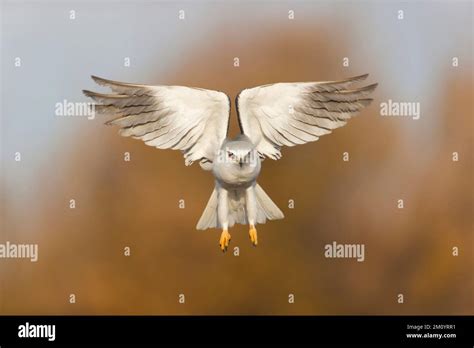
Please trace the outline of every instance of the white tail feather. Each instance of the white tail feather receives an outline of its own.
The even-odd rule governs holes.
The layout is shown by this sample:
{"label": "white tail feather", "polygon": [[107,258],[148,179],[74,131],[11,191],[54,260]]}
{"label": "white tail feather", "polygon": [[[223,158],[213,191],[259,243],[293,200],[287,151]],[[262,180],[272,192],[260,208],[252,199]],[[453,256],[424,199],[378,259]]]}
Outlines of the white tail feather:
{"label": "white tail feather", "polygon": [[[255,191],[257,203],[257,224],[264,224],[268,218],[268,220],[275,220],[284,218],[284,214],[282,212],[260,186],[259,184],[255,184]],[[248,224],[247,215],[245,207],[245,193],[244,188],[240,190],[230,190],[228,197],[229,212],[228,221],[229,227],[231,227],[235,224]],[[206,207],[196,227],[199,230],[204,230],[210,228],[220,228],[217,217],[218,197],[216,188],[214,188]]]}
{"label": "white tail feather", "polygon": [[[282,212],[265,192],[257,182],[255,187],[258,209],[258,221],[260,218],[260,214],[262,213],[270,220],[284,219],[284,215]],[[265,223],[265,219],[264,222],[257,221],[259,223]]]}
{"label": "white tail feather", "polygon": [[215,187],[204,211],[195,229],[201,230],[205,230],[205,229],[217,227],[218,224],[217,219],[217,205],[218,207],[217,191]]}

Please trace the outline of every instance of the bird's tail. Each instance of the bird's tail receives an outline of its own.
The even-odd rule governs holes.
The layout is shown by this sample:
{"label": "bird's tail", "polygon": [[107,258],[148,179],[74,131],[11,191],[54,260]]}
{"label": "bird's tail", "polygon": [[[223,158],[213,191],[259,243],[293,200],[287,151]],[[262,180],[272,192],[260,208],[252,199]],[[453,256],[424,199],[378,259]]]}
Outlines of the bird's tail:
{"label": "bird's tail", "polygon": [[255,187],[255,191],[257,200],[257,222],[261,224],[261,223],[265,223],[266,219],[272,220],[283,219],[284,215],[278,207],[265,192],[257,182]]}
{"label": "bird's tail", "polygon": [[217,190],[215,187],[204,211],[198,223],[197,224],[196,229],[201,230],[205,230],[205,229],[218,227],[217,211],[218,203],[218,197]]}
{"label": "bird's tail", "polygon": [[[257,224],[264,224],[268,218],[268,220],[275,220],[284,218],[284,214],[282,212],[265,192],[258,183],[255,186],[255,191],[257,203]],[[229,207],[229,211],[228,222],[230,228],[236,223],[243,224],[248,224],[248,220],[246,215],[244,190],[234,190],[229,193],[228,203]],[[199,230],[204,230],[210,228],[216,228],[220,227],[218,222],[217,211],[218,204],[217,189],[214,188],[206,207],[196,227]]]}

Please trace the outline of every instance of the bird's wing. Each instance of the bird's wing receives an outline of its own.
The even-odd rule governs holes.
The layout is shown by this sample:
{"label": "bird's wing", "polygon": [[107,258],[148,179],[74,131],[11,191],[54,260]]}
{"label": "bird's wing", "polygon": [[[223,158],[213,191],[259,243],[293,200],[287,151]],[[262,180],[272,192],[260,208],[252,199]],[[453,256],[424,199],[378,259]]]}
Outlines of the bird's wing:
{"label": "bird's wing", "polygon": [[181,150],[184,154],[186,166],[199,159],[202,163],[212,162],[215,156],[227,134],[230,112],[230,100],[226,94],[217,91],[179,86],[154,86],[124,83],[104,79],[92,76],[93,80],[100,85],[108,87],[112,90],[113,94],[105,94],[88,91],[83,91],[85,95],[94,99],[96,103],[95,108],[96,114],[114,117],[105,124],[118,126],[122,129],[118,132],[123,136],[129,136],[144,141],[147,145],[162,149],[170,149]]}
{"label": "bird's wing", "polygon": [[318,140],[320,136],[330,133],[334,129],[345,125],[348,119],[358,113],[361,109],[369,104],[373,100],[367,98],[378,84],[374,84],[360,88],[349,88],[356,82],[364,80],[368,75],[363,75],[344,80],[327,82],[281,83],[271,84],[243,90],[239,94],[236,99],[237,109],[241,131],[251,139],[261,156],[277,159],[281,157],[280,148],[285,145],[292,146]]}

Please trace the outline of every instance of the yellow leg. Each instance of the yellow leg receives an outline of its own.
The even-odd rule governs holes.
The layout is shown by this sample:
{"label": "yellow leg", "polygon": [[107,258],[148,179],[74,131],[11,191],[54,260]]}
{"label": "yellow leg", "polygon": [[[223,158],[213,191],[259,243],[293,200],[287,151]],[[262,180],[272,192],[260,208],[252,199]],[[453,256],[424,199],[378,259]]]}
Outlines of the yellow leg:
{"label": "yellow leg", "polygon": [[223,252],[227,251],[228,246],[231,239],[231,235],[229,233],[227,229],[224,229],[221,234],[219,245],[221,249]]}
{"label": "yellow leg", "polygon": [[249,233],[250,239],[253,245],[256,246],[257,246],[258,242],[257,233],[257,231],[254,225],[250,225]]}

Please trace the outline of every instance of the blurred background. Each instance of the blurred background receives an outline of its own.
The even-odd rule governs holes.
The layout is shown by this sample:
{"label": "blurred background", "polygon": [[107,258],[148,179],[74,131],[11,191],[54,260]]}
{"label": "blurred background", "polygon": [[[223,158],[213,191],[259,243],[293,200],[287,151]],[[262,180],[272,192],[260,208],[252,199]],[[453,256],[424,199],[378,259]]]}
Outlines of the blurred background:
{"label": "blurred background", "polygon": [[[0,259],[0,314],[473,314],[473,198],[472,145],[473,129],[472,2],[286,1],[202,1],[190,2],[112,1],[2,2],[1,51],[1,143],[2,147],[0,243],[39,243],[39,261]],[[213,189],[213,178],[196,164],[186,169],[181,153],[154,149],[136,140],[119,137],[116,129],[102,125],[105,120],[55,116],[55,104],[62,101],[85,102],[81,89],[101,90],[88,78],[92,74],[115,80],[149,84],[187,85],[224,91],[233,98],[241,89],[275,82],[335,80],[369,72],[368,83],[379,82],[372,105],[340,129],[314,143],[285,149],[280,161],[265,160],[259,182],[287,217],[259,226],[259,247],[252,248],[246,226],[234,226],[230,251],[223,255],[218,249],[219,230],[195,231],[195,226]],[[421,119],[380,117],[380,103],[390,100],[421,103]],[[365,244],[365,261],[324,258],[324,246],[333,242]],[[235,112],[232,105],[231,136],[239,133]],[[186,304],[178,303],[178,293],[186,295]],[[131,153],[131,162],[123,161],[124,151]],[[397,209],[397,200],[404,199],[405,209]],[[21,152],[22,162],[14,161],[14,152]],[[76,209],[69,209],[69,199],[76,199]],[[69,304],[69,294],[76,294],[76,304]],[[351,161],[343,162],[342,153],[348,151]],[[452,152],[459,152],[459,161],[452,162]],[[124,257],[124,247],[131,247],[131,256]],[[404,304],[397,303],[397,294],[404,294]],[[295,296],[295,304],[288,304],[289,293]],[[453,247],[459,247],[459,257],[452,256]],[[21,67],[14,67],[16,57],[21,57]],[[349,57],[349,67],[343,66],[343,57]],[[459,66],[452,67],[453,56],[458,58]],[[178,209],[181,198],[185,200],[185,209]],[[235,56],[240,59],[240,67],[233,66]],[[179,10],[184,10],[185,20],[179,20]],[[130,57],[130,67],[124,66],[124,58]],[[289,200],[294,200],[294,209],[288,208]],[[240,256],[231,252],[238,245]],[[404,20],[397,19],[402,9]],[[287,18],[294,11],[294,21]]]}

